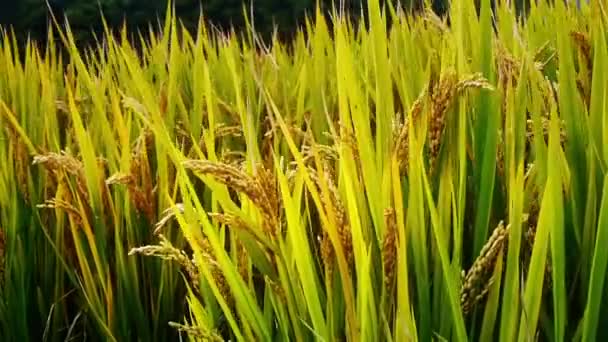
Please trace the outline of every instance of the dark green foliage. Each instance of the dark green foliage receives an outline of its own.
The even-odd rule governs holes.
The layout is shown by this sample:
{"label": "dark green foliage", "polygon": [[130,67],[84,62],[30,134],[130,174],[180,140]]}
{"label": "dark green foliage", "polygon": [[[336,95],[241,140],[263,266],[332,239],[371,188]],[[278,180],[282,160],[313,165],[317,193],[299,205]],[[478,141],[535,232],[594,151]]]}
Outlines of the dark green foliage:
{"label": "dark green foliage", "polygon": [[[110,26],[116,28],[126,21],[130,32],[135,32],[139,29],[147,30],[150,23],[154,24],[164,15],[168,0],[20,0],[18,1],[3,1],[0,5],[0,26],[9,26],[14,29],[18,38],[22,40],[29,37],[42,42],[46,36],[47,23],[50,21],[49,6],[58,18],[67,17],[77,40],[82,43],[91,42],[95,32],[100,33],[102,29],[101,12]],[[267,40],[276,31],[281,38],[288,38],[295,33],[307,15],[311,15],[314,11],[317,0],[244,0],[172,0],[178,16],[185,26],[194,30],[198,24],[199,15],[202,10],[206,19],[215,26],[226,30],[233,28],[240,30],[245,28],[244,8],[249,16],[253,14],[256,31]],[[343,0],[345,8],[350,15],[357,17],[366,9],[366,0]],[[385,0],[413,10],[421,8],[426,0]],[[447,13],[450,0],[430,0],[433,10],[439,14]],[[318,2],[328,15],[333,6],[339,6],[340,0],[318,0]],[[520,11],[525,8],[529,0],[517,0],[513,3]]]}
{"label": "dark green foliage", "polygon": [[[94,33],[101,33],[102,29],[101,12],[111,27],[117,28],[126,21],[130,32],[135,32],[139,29],[147,30],[150,23],[155,24],[164,15],[168,0],[21,0],[19,1],[6,1],[0,4],[0,26],[12,26],[20,40],[29,37],[39,41],[45,41],[47,25],[50,21],[49,6],[58,19],[67,18],[77,40],[82,43],[91,42]],[[193,29],[197,28],[200,11],[203,11],[205,19],[215,26],[226,30],[233,28],[240,30],[245,29],[244,9],[249,17],[253,14],[256,31],[264,37],[269,38],[276,31],[282,39],[293,35],[306,17],[314,12],[317,0],[258,0],[254,1],[232,0],[173,0],[177,15],[186,27]],[[365,0],[344,0],[345,8],[351,15],[358,16],[366,6]],[[339,6],[339,1],[327,0],[319,0],[319,3],[328,14],[334,5]],[[407,8],[420,7],[424,0],[403,0],[399,2]],[[447,0],[432,0],[434,7],[439,12],[445,12]]]}

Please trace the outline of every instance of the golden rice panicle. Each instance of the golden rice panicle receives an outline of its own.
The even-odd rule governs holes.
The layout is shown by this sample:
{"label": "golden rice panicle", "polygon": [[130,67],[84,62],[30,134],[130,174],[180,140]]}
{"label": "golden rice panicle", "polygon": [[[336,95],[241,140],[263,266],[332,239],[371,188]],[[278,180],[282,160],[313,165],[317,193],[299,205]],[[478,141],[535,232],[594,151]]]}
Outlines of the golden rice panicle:
{"label": "golden rice panicle", "polygon": [[524,229],[523,236],[524,238],[522,247],[523,251],[521,257],[525,268],[529,264],[529,260],[531,256],[535,235],[535,231],[539,217],[540,207],[540,197],[538,186],[532,182],[534,182],[534,164],[528,164],[526,168],[526,173],[525,177],[526,185],[531,187],[530,197],[526,214],[526,225]]}
{"label": "golden rice panicle", "polygon": [[[339,159],[337,150],[335,146],[331,146],[315,143],[309,145],[302,145],[302,151],[303,159],[306,165],[308,165],[314,161],[315,153],[318,153],[322,160],[326,162],[333,162]],[[291,161],[290,165],[297,167],[297,161]]]}
{"label": "golden rice panicle", "polygon": [[231,165],[237,168],[241,169],[246,162],[246,153],[241,151],[233,151],[223,148],[220,155],[220,162],[226,164]]}
{"label": "golden rice panicle", "polygon": [[237,216],[233,214],[227,213],[209,213],[208,215],[219,223],[233,228],[240,229],[248,229],[247,223]]}
{"label": "golden rice panicle", "polygon": [[[527,269],[531,260],[532,253],[534,246],[540,209],[540,200],[538,188],[536,186],[532,193],[532,197],[529,205],[528,214],[527,228],[524,233],[524,252],[522,256],[524,267]],[[549,291],[552,286],[552,275],[551,251],[548,251],[548,255],[545,267],[544,288],[545,291]]]}
{"label": "golden rice panicle", "polygon": [[[325,183],[329,192],[329,196],[323,195],[323,185],[317,171],[310,169],[311,177],[316,184],[318,190],[321,195],[321,199],[325,211],[333,213],[336,221],[336,227],[343,251],[349,265],[353,262],[353,249],[351,232],[346,210],[340,198],[340,194],[332,178],[333,172],[326,163],[324,167]],[[321,241],[328,241],[325,243],[322,242],[322,252],[325,256],[325,260],[331,260],[330,255],[335,255],[335,250],[332,248],[332,254],[327,251],[323,252],[328,247],[323,247],[323,244],[328,244],[332,246],[331,241],[326,231],[325,231]]]}
{"label": "golden rice panicle", "polygon": [[199,277],[198,270],[193,260],[191,260],[185,252],[176,248],[166,239],[164,235],[159,234],[160,241],[159,245],[149,245],[133,248],[130,250],[129,255],[139,254],[145,256],[149,256],[158,257],[162,259],[176,262],[187,275],[191,283],[193,291],[199,294],[200,287],[199,284]]}
{"label": "golden rice panicle", "polygon": [[211,342],[222,342],[224,341],[218,333],[214,331],[209,331],[201,327],[197,327],[193,326],[185,325],[173,322],[169,322],[168,324],[179,331],[185,333],[193,338]]}
{"label": "golden rice panicle", "polygon": [[432,109],[429,118],[429,132],[428,136],[429,148],[429,161],[431,172],[436,168],[436,163],[439,152],[441,146],[442,138],[447,120],[446,115],[450,107],[458,97],[464,95],[466,91],[473,89],[483,89],[492,90],[494,89],[480,73],[471,74],[459,79],[456,73],[453,69],[449,69],[440,77],[439,82],[430,85],[431,93],[431,103]]}
{"label": "golden rice panicle", "polygon": [[[543,138],[545,143],[548,144],[550,127],[550,119],[546,116],[541,117],[542,132]],[[526,122],[526,135],[528,142],[532,141],[536,133],[534,125],[534,120],[528,119]],[[565,130],[565,122],[562,120],[560,120],[560,143],[562,146],[567,142],[567,136]]]}
{"label": "golden rice panicle", "polygon": [[221,123],[216,126],[215,131],[215,135],[216,139],[218,139],[226,137],[242,137],[243,135],[243,131],[241,126],[239,125],[227,125],[223,123]]}
{"label": "golden rice panicle", "polygon": [[413,125],[417,123],[423,110],[424,100],[427,92],[424,89],[412,105],[408,116],[405,117],[397,136],[395,143],[395,153],[401,170],[406,174],[408,173],[409,150],[409,124],[411,119]]}
{"label": "golden rice panicle", "polygon": [[331,241],[327,232],[323,232],[323,235],[318,237],[320,244],[320,252],[322,261],[325,268],[327,278],[331,279],[333,274],[334,268],[335,256],[335,252],[331,243]]}
{"label": "golden rice panicle", "polygon": [[509,227],[504,227],[502,220],[494,230],[492,235],[483,247],[479,255],[465,276],[463,286],[461,290],[461,307],[465,315],[469,313],[472,307],[480,301],[486,294],[490,285],[490,280],[499,252],[504,249],[508,236]]}
{"label": "golden rice panicle", "polygon": [[[176,216],[176,210],[184,214],[184,208],[183,204],[179,203],[172,208],[166,209],[163,213],[163,217],[156,225],[154,233],[158,235],[161,240],[160,246],[146,246],[138,248],[132,250],[130,254],[138,253],[146,255],[158,255],[162,257],[164,251],[168,256],[163,259],[176,260],[187,273],[194,288],[199,291],[199,274],[195,256],[190,261],[184,251],[174,249],[160,231],[170,220]],[[216,260],[215,255],[211,246],[207,239],[197,239],[195,242],[202,251],[202,256],[210,270],[223,298],[230,302],[232,298],[229,287],[221,270]],[[228,225],[232,227],[245,228],[247,224],[234,215],[226,214],[209,213],[209,216],[223,224]],[[248,256],[245,249],[240,252],[239,262],[247,261]],[[246,280],[246,274],[240,273]]]}
{"label": "golden rice panicle", "polygon": [[409,170],[409,141],[408,141],[410,132],[409,131],[409,118],[405,117],[402,123],[395,123],[393,131],[394,142],[393,149],[393,156],[396,160],[400,171],[403,174],[407,175]]}
{"label": "golden rice panicle", "polygon": [[[66,214],[68,219],[75,228],[81,228],[86,217],[83,217],[83,213],[70,202],[73,200],[70,193],[67,192],[63,194],[64,198],[54,198],[47,200],[42,204],[38,204],[36,207],[40,209],[53,209],[59,211],[61,211]],[[71,234],[70,230],[64,230],[64,234],[63,241],[64,245],[62,249],[62,252],[66,259],[74,261],[77,260],[76,242]],[[43,215],[42,217],[46,220],[50,219],[49,215]]]}
{"label": "golden rice panicle", "polygon": [[327,176],[327,184],[331,198],[329,200],[328,205],[328,209],[333,211],[335,215],[337,223],[337,230],[346,259],[350,266],[353,261],[353,249],[351,231],[346,210],[341,199],[340,195],[333,178],[335,173],[332,171],[326,163],[325,168],[325,172]]}
{"label": "golden rice panicle", "polygon": [[[218,223],[222,225],[228,226],[234,229],[250,230],[247,224],[239,217],[235,215],[226,213],[208,213],[209,217],[216,221]],[[249,269],[249,255],[245,246],[240,239],[237,238],[236,242],[236,246],[237,262],[239,273],[244,280],[248,279],[250,274]]]}
{"label": "golden rice panicle", "polygon": [[230,305],[233,303],[233,299],[231,291],[229,286],[225,278],[222,270],[218,263],[212,247],[207,238],[201,239],[203,240],[198,239],[197,242],[202,251],[202,259],[206,264],[207,267],[211,270],[211,274],[218,287],[219,291],[221,295]]}
{"label": "golden rice panicle", "polygon": [[[524,264],[527,270],[530,263],[535,241],[536,235],[536,225],[529,225],[528,228],[524,234],[524,238],[526,243],[525,247],[525,252],[523,256],[524,260]],[[545,268],[544,285],[543,287],[545,291],[549,291],[552,287],[552,273],[551,250],[546,253],[548,253]]]}
{"label": "golden rice panicle", "polygon": [[276,238],[281,234],[280,207],[281,206],[279,193],[275,175],[263,165],[259,165],[255,167],[255,182],[257,185],[260,199],[256,203],[261,209],[264,220],[265,229],[270,236]]}
{"label": "golden rice panicle", "polygon": [[336,159],[339,155],[338,150],[339,152],[341,148],[345,147],[351,150],[347,153],[350,153],[354,159],[356,167],[361,170],[361,161],[359,147],[356,136],[352,130],[348,127],[338,122],[340,129],[339,135],[333,137],[335,141]]}
{"label": "golden rice panicle", "polygon": [[440,81],[430,86],[432,90],[431,97],[431,112],[429,118],[428,138],[429,148],[429,162],[431,171],[434,170],[436,161],[438,156],[441,144],[441,140],[446,122],[446,113],[454,95],[454,90],[457,80],[455,72],[450,70],[441,76]]}
{"label": "golden rice panicle", "polygon": [[[513,85],[517,82],[521,65],[521,64],[507,49],[502,42],[498,42],[495,44],[496,52],[496,65],[497,69],[498,83],[503,91],[506,91],[509,85]],[[505,111],[506,101],[506,97],[503,95],[503,114]]]}
{"label": "golden rice panicle", "polygon": [[583,62],[589,75],[591,74],[593,61],[591,41],[588,33],[583,32],[579,31],[574,31],[569,34],[574,41],[581,53],[583,58]]}
{"label": "golden rice panicle", "polygon": [[178,211],[183,214],[184,212],[184,207],[183,203],[178,203],[173,206],[173,207],[165,209],[162,213],[162,218],[156,223],[155,228],[153,232],[156,235],[158,235],[161,229],[165,227],[171,219],[173,219],[176,215],[176,211]]}
{"label": "golden rice panicle", "polygon": [[188,160],[183,163],[184,167],[198,173],[211,176],[231,188],[246,195],[260,210],[264,219],[263,226],[267,235],[275,240],[278,236],[280,223],[278,215],[279,208],[279,204],[276,184],[274,182],[274,175],[262,167],[256,167],[256,171],[257,177],[253,178],[241,169],[233,165],[222,163],[218,163],[205,160]]}
{"label": "golden rice panicle", "polygon": [[46,200],[44,204],[37,205],[38,208],[45,209],[60,209],[64,211],[73,222],[75,225],[80,226],[83,222],[84,219],[80,210],[79,210],[72,204],[66,200],[62,199],[55,198],[50,200]]}
{"label": "golden rice panicle", "polygon": [[385,224],[386,228],[382,245],[382,257],[385,277],[384,281],[386,288],[390,291],[394,283],[397,257],[398,243],[398,235],[395,209],[389,208],[384,211]]}
{"label": "golden rice panicle", "polygon": [[237,259],[238,271],[243,280],[247,281],[251,275],[250,268],[250,257],[245,246],[241,240],[237,238],[237,247],[236,245],[237,253]]}
{"label": "golden rice panicle", "polygon": [[457,96],[463,95],[465,91],[472,89],[477,89],[494,90],[494,87],[483,77],[481,73],[473,73],[475,74],[468,75],[463,78],[457,83],[455,88]]}
{"label": "golden rice panicle", "polygon": [[62,179],[62,173],[64,173],[76,177],[76,183],[78,191],[82,198],[88,199],[88,194],[84,172],[84,166],[81,161],[64,151],[59,154],[57,153],[48,153],[34,156],[33,161],[33,165],[41,165],[54,176],[54,179],[59,183]]}
{"label": "golden rice panicle", "polygon": [[154,222],[156,218],[156,203],[154,193],[154,188],[151,169],[148,159],[148,149],[153,143],[153,136],[150,131],[146,130],[142,134],[138,139],[131,156],[130,174],[133,178],[134,183],[128,188],[137,209],[145,215],[150,222]]}
{"label": "golden rice panicle", "polygon": [[188,160],[182,163],[184,167],[191,170],[196,173],[211,176],[215,179],[238,192],[245,194],[248,197],[254,202],[259,201],[261,197],[259,188],[254,179],[244,172],[239,167],[230,164],[213,162],[206,160]]}
{"label": "golden rice panicle", "polygon": [[155,219],[155,206],[152,199],[151,194],[146,195],[137,184],[137,183],[133,174],[116,173],[106,180],[106,185],[113,185],[118,184],[127,186],[127,189],[132,203],[137,211],[144,214],[147,219],[152,223]]}
{"label": "golden rice panicle", "polygon": [[497,172],[500,178],[503,178],[505,175],[505,153],[504,151],[505,147],[505,143],[502,129],[500,129],[497,135],[498,141],[497,140],[496,161],[496,166]]}
{"label": "golden rice panicle", "polygon": [[580,53],[581,59],[579,63],[581,64],[581,71],[584,69],[586,73],[581,73],[576,82],[578,90],[585,105],[589,106],[591,98],[591,81],[593,70],[593,63],[592,48],[589,36],[587,33],[576,31],[572,31],[570,35],[578,49]]}

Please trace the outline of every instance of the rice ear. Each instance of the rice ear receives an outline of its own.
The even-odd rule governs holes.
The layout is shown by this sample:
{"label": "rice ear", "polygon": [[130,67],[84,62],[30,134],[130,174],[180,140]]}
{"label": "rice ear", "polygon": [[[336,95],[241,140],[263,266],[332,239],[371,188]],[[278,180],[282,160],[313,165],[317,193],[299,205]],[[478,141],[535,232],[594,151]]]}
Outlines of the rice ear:
{"label": "rice ear", "polygon": [[397,259],[398,237],[395,209],[389,208],[384,213],[386,229],[382,245],[382,256],[385,280],[384,281],[387,290],[391,290],[395,280]]}
{"label": "rice ear", "polygon": [[247,196],[260,210],[264,219],[263,226],[267,235],[275,240],[280,234],[279,203],[276,184],[274,176],[262,166],[256,166],[255,173],[255,178],[249,175],[241,169],[233,165],[222,163],[212,162],[205,160],[188,160],[183,163],[185,168],[199,174],[211,176],[227,186]]}
{"label": "rice ear", "polygon": [[487,292],[490,285],[490,277],[495,265],[499,251],[503,250],[505,243],[508,238],[509,226],[505,228],[502,220],[494,230],[493,233],[481,250],[479,255],[465,276],[461,292],[461,305],[464,314],[468,314],[473,306],[483,298]]}

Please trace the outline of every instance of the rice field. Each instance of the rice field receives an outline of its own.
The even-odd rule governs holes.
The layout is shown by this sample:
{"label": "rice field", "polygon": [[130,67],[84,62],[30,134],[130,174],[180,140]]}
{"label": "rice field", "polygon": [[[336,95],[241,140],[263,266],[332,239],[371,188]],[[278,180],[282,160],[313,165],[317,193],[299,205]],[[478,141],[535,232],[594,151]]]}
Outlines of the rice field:
{"label": "rice field", "polygon": [[369,0],[366,20],[357,23],[335,13],[329,20],[317,10],[290,44],[281,41],[261,42],[253,29],[243,34],[216,31],[201,23],[197,32],[187,32],[169,9],[158,30],[142,31],[133,41],[125,30],[105,33],[93,48],[80,49],[68,28],[51,30],[47,46],[30,42],[21,50],[9,29],[2,31],[0,54],[0,335],[2,341],[520,341],[593,341],[608,338],[606,283],[608,256],[608,81],[607,13],[601,0],[572,6],[562,1],[537,1],[521,17],[507,1],[481,1],[478,10],[473,0],[452,1],[448,19],[427,10],[415,15]]}

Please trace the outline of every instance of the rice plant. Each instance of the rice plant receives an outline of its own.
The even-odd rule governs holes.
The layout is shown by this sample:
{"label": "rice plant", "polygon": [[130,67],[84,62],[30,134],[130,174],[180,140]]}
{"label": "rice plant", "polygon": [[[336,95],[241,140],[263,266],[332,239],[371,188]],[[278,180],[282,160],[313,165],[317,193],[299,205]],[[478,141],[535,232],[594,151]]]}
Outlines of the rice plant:
{"label": "rice plant", "polygon": [[247,34],[210,30],[203,21],[196,32],[187,31],[169,9],[160,29],[140,33],[134,42],[125,31],[106,30],[95,48],[80,50],[68,28],[51,30],[47,47],[30,41],[22,51],[9,31],[2,34],[0,65],[0,319],[2,340],[106,340],[319,341],[529,341],[599,340],[608,336],[601,326],[607,307],[605,292],[608,235],[607,168],[608,61],[606,9],[602,3],[533,2],[522,17],[509,1],[452,1],[447,18],[428,10],[415,14],[369,0],[364,21],[354,21],[334,10],[330,21],[318,9],[291,43],[259,40],[253,27]]}

